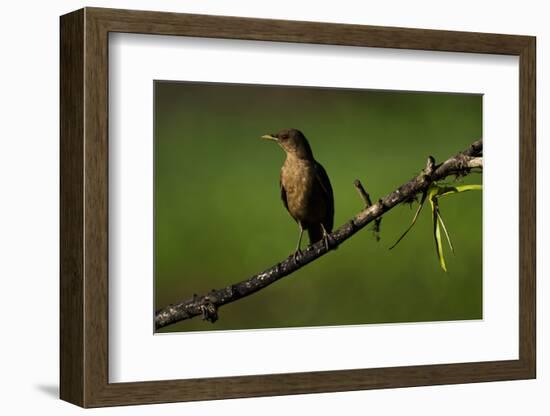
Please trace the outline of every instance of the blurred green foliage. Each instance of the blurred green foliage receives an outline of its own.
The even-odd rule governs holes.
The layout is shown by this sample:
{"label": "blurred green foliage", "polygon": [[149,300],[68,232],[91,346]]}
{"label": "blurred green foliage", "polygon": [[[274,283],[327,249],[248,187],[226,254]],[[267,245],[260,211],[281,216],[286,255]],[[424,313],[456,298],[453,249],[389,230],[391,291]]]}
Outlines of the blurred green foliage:
{"label": "blurred green foliage", "polygon": [[[156,82],[155,86],[155,300],[156,308],[242,280],[273,265],[293,252],[298,235],[298,227],[285,210],[279,197],[279,170],[284,160],[284,153],[275,143],[259,140],[261,135],[289,127],[301,129],[309,140],[316,158],[327,169],[335,194],[335,227],[341,226],[363,207],[352,183],[359,178],[375,201],[418,173],[424,167],[428,154],[441,162],[482,136],[482,96],[476,95],[219,84]],[[198,330],[236,329],[482,319],[482,192],[466,192],[441,199],[440,207],[455,247],[455,254],[446,253],[448,273],[441,271],[436,255],[429,208],[423,212],[414,228],[394,250],[387,250],[409,225],[417,204],[398,206],[385,215],[382,222],[381,241],[377,242],[369,229],[363,230],[334,251],[258,293],[221,308],[219,320],[214,324],[203,321],[199,317],[167,327],[162,332]],[[481,183],[482,175],[473,173],[458,183]]]}

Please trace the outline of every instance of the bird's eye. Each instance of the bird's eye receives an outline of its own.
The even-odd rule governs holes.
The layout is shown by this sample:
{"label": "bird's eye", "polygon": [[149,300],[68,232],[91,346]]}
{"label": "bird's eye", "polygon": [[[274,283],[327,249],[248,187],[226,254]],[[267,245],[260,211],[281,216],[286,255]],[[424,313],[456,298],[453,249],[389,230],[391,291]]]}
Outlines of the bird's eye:
{"label": "bird's eye", "polygon": [[283,140],[287,140],[288,139],[288,135],[286,134],[285,134],[281,136],[282,141]]}

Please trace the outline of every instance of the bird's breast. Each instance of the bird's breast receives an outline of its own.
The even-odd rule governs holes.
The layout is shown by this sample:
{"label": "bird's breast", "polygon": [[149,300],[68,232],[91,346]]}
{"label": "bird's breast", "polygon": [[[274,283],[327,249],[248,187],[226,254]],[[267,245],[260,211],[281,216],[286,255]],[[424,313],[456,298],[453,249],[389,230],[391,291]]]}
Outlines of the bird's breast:
{"label": "bird's breast", "polygon": [[281,182],[286,192],[287,204],[289,213],[298,221],[307,222],[315,222],[320,220],[325,215],[325,208],[320,194],[321,190],[316,177],[315,161],[287,158],[281,170]]}

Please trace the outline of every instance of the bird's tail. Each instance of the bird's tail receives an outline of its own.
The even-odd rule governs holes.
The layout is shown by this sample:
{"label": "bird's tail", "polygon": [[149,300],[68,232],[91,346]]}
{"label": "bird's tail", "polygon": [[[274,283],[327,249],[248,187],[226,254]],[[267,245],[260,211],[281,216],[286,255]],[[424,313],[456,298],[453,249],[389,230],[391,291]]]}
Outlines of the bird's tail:
{"label": "bird's tail", "polygon": [[314,224],[316,225],[311,225],[308,229],[308,233],[310,244],[313,244],[319,241],[323,238],[323,232],[322,228],[320,224]]}

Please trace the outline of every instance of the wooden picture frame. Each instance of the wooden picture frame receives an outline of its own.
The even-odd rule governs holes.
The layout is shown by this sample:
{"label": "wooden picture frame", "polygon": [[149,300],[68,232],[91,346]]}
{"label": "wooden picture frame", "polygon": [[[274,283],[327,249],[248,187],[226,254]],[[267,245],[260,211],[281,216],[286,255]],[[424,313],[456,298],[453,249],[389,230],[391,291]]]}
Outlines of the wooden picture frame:
{"label": "wooden picture frame", "polygon": [[[92,407],[341,391],[536,378],[535,280],[536,225],[535,156],[535,37],[321,23],[92,8],[86,8],[62,16],[60,20],[61,112],[61,152],[60,333],[60,395],[62,399],[83,407]],[[514,360],[297,373],[122,383],[109,383],[108,374],[108,115],[108,35],[115,32],[356,46],[509,55],[519,56],[520,76],[520,140],[518,148],[520,153],[519,296],[519,360]]]}

